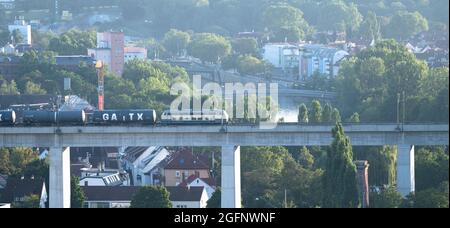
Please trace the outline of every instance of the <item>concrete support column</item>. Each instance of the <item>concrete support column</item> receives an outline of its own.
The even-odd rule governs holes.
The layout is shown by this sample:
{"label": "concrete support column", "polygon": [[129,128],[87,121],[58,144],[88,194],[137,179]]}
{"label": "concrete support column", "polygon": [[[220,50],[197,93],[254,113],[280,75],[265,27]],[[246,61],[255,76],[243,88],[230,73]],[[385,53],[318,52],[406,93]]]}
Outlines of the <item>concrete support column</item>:
{"label": "concrete support column", "polygon": [[49,152],[50,166],[49,195],[50,193],[49,202],[49,208],[70,208],[71,200],[71,187],[70,164],[70,148],[51,147]]}
{"label": "concrete support column", "polygon": [[406,196],[415,191],[415,147],[410,145],[398,145],[397,170],[397,189],[402,196]]}
{"label": "concrete support column", "polygon": [[222,146],[222,174],[221,178],[222,182],[222,186],[221,191],[222,191],[221,200],[221,208],[241,208],[241,178],[240,155],[240,146]]}

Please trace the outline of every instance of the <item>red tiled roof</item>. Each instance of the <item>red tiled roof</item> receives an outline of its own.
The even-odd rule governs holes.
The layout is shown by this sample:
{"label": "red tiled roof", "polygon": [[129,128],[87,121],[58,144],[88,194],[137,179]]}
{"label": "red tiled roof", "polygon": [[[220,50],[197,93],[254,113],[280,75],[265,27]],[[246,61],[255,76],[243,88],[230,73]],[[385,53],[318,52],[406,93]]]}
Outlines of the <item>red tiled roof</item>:
{"label": "red tiled roof", "polygon": [[208,160],[206,157],[202,156],[194,156],[192,152],[193,151],[184,150],[183,151],[177,152],[171,161],[166,165],[165,169],[190,170],[209,170],[210,168],[208,164]]}

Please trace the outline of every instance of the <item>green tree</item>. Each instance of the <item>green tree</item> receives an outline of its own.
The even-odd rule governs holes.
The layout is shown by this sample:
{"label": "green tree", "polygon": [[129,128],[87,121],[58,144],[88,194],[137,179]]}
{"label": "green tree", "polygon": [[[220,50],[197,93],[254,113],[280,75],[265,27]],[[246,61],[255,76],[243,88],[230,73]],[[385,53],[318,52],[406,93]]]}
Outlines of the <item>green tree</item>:
{"label": "green tree", "polygon": [[353,161],[353,157],[352,146],[349,139],[345,135],[342,125],[339,122],[332,131],[334,140],[328,153],[327,162],[323,180],[323,186],[324,190],[323,199],[323,206],[331,208],[353,208],[359,206],[359,198],[358,193],[356,167]]}
{"label": "green tree", "polygon": [[[355,58],[349,60],[342,65],[337,82],[338,100],[340,110],[343,112],[344,116],[348,116],[355,112],[357,112],[364,116],[364,121],[396,121],[396,109],[398,94],[405,92],[408,111],[406,109],[406,121],[412,121],[425,120],[420,118],[422,108],[431,109],[422,106],[420,102],[415,102],[420,95],[420,87],[423,80],[427,78],[428,68],[424,62],[417,60],[413,54],[408,52],[403,46],[392,40],[379,42],[373,47],[360,52]],[[445,105],[445,99],[440,104]]]}
{"label": "green tree", "polygon": [[377,193],[375,192],[370,194],[370,207],[373,208],[400,208],[403,202],[403,198],[400,193],[398,193],[395,187],[390,186]]}
{"label": "green tree", "polygon": [[381,31],[381,25],[375,13],[371,11],[369,11],[365,17],[359,29],[359,36],[367,42],[377,41],[381,39],[382,38]]}
{"label": "green tree", "polygon": [[266,68],[265,66],[266,62],[262,61],[255,57],[246,55],[247,56],[241,56],[238,58],[237,69],[239,73],[246,75],[256,75],[264,73]]}
{"label": "green tree", "polygon": [[174,55],[178,56],[182,54],[187,48],[191,38],[189,33],[180,31],[175,29],[171,29],[170,31],[166,33],[162,42],[166,50],[170,52],[173,56]]}
{"label": "green tree", "polygon": [[312,103],[311,112],[308,114],[310,114],[309,119],[310,123],[318,123],[322,122],[322,108],[320,102],[318,100],[314,100]]}
{"label": "green tree", "polygon": [[12,173],[13,167],[11,167],[10,157],[10,153],[9,149],[5,148],[1,148],[0,151],[0,173],[8,175]]}
{"label": "green tree", "polygon": [[245,55],[258,56],[259,49],[258,48],[258,43],[256,39],[254,38],[239,38],[234,40],[233,39],[232,46],[233,50],[236,54],[241,55]]}
{"label": "green tree", "polygon": [[351,117],[349,118],[349,122],[354,123],[360,123],[360,115],[357,113],[353,113]]}
{"label": "green tree", "polygon": [[428,23],[427,19],[422,16],[419,12],[413,12],[399,11],[392,17],[390,22],[386,28],[386,36],[390,38],[394,38],[398,39],[403,40],[407,39],[421,32],[426,31],[429,29]]}
{"label": "green tree", "polygon": [[17,28],[16,30],[12,31],[11,34],[12,39],[14,42],[14,44],[20,44],[24,42],[24,38],[21,33]]}
{"label": "green tree", "polygon": [[290,34],[286,31],[292,31],[295,29],[296,33],[295,38],[303,39],[310,31],[310,27],[303,17],[303,12],[300,10],[287,4],[276,4],[268,7],[263,14],[263,22],[265,27],[276,33],[283,31],[284,34]]}
{"label": "green tree", "polygon": [[[288,156],[285,159],[283,168],[280,177],[277,182],[278,189],[276,196],[282,202],[276,207],[286,207],[285,202],[289,208],[297,207],[302,208],[313,208],[321,205],[321,181],[323,173],[322,170],[317,170],[313,171],[305,168],[298,164],[293,158]],[[287,203],[284,197],[284,190],[286,190]]]}
{"label": "green tree", "polygon": [[298,156],[298,162],[303,168],[308,169],[312,169],[314,166],[314,157],[310,152],[307,147],[302,147]]}
{"label": "green tree", "polygon": [[405,202],[411,202],[411,204],[406,206],[411,206],[415,208],[449,208],[449,187],[448,180],[447,182],[443,182],[440,187],[436,188],[432,188],[416,192],[416,193],[408,197],[408,200]]}
{"label": "green tree", "polygon": [[208,201],[207,204],[207,208],[221,208],[221,189],[218,187],[215,191],[211,197]]}
{"label": "green tree", "polygon": [[170,200],[169,201],[169,196],[170,194],[165,187],[157,186],[145,186],[147,187],[142,187],[136,194],[133,198],[131,202],[131,208],[172,208],[172,204]]}
{"label": "green tree", "polygon": [[300,105],[299,109],[298,122],[301,123],[309,123],[309,118],[308,109],[307,107],[304,103]]}
{"label": "green tree", "polygon": [[1,84],[0,89],[0,94],[3,95],[18,95],[19,93],[16,82],[13,79],[9,84],[6,80]]}
{"label": "green tree", "polygon": [[29,195],[31,196],[26,196],[23,201],[18,202],[14,202],[12,206],[14,208],[40,208],[40,197],[37,195]]}
{"label": "green tree", "polygon": [[318,20],[317,24],[319,29],[323,30],[332,31],[347,32],[356,31],[359,27],[362,21],[362,16],[359,12],[355,4],[347,4],[343,1],[339,0],[335,0],[331,1],[324,1],[320,6],[320,13],[317,20]]}
{"label": "green tree", "polygon": [[43,95],[48,93],[43,89],[41,88],[39,84],[36,84],[30,81],[25,84],[25,91],[24,93],[28,95]]}
{"label": "green tree", "polygon": [[49,161],[45,159],[43,160],[37,159],[27,164],[24,169],[22,174],[20,174],[26,178],[32,178],[40,180],[49,180]]}
{"label": "green tree", "polygon": [[354,155],[357,160],[367,160],[369,163],[369,174],[370,172],[369,185],[374,186],[380,187],[385,186],[396,186],[396,180],[397,175],[396,171],[397,155],[397,151],[396,147],[390,146],[384,146],[382,147],[354,147]]}
{"label": "green tree", "polygon": [[190,44],[188,49],[190,54],[195,57],[200,59],[205,62],[216,63],[220,61],[231,53],[231,45],[230,41],[219,35],[208,33],[202,33],[200,34],[195,34]]}
{"label": "green tree", "polygon": [[331,122],[335,123],[340,122],[342,122],[341,116],[339,110],[336,108],[334,108],[331,115]]}
{"label": "green tree", "polygon": [[333,110],[333,106],[332,108],[331,104],[327,103],[324,107],[322,113],[322,122],[329,123],[333,122],[332,118]]}
{"label": "green tree", "polygon": [[24,175],[26,169],[29,164],[38,159],[38,154],[30,148],[25,148],[17,147],[19,148],[14,148],[8,149],[9,155],[10,168],[10,173],[6,173],[9,175],[16,176],[20,177]]}
{"label": "green tree", "polygon": [[86,199],[85,195],[83,191],[80,186],[80,181],[79,177],[73,176],[72,175],[71,182],[71,208],[81,208],[84,206],[84,202]]}
{"label": "green tree", "polygon": [[421,191],[432,188],[437,188],[443,182],[449,180],[449,159],[448,150],[447,154],[443,147],[432,147],[428,148],[421,148],[417,150],[415,159],[417,164],[415,165],[416,171],[416,190]]}
{"label": "green tree", "polygon": [[84,31],[73,29],[62,34],[58,37],[52,38],[49,42],[50,51],[54,51],[60,55],[84,55],[88,48],[92,48],[96,47],[96,40],[97,38],[95,30],[88,30]]}

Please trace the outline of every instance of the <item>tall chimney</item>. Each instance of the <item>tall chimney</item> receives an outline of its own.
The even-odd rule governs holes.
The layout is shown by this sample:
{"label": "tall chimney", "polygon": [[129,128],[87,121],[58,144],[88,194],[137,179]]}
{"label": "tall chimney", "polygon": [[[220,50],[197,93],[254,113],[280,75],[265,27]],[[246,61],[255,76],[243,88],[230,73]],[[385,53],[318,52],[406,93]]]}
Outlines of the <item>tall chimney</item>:
{"label": "tall chimney", "polygon": [[368,161],[356,161],[355,163],[357,167],[357,172],[358,184],[359,194],[362,204],[362,208],[369,208],[369,186],[368,171],[369,165]]}

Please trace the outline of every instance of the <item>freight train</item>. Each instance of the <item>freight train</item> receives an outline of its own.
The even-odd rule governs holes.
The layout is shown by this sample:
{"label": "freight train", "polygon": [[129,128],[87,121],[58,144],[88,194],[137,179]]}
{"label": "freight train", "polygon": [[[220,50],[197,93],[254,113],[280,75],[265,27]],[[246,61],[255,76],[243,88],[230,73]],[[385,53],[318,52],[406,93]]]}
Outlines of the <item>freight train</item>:
{"label": "freight train", "polygon": [[[88,113],[84,111],[24,111],[21,116],[17,116],[15,112],[11,110],[4,111],[0,111],[0,126],[16,126],[20,125],[27,126],[61,126],[108,125],[112,126],[115,125],[156,125],[158,122],[155,110],[147,109],[149,110],[117,110],[95,111]],[[210,110],[201,112],[185,111],[174,113],[166,111],[162,114],[160,123],[167,125],[196,124],[227,124],[229,120],[228,114],[222,110]]]}

